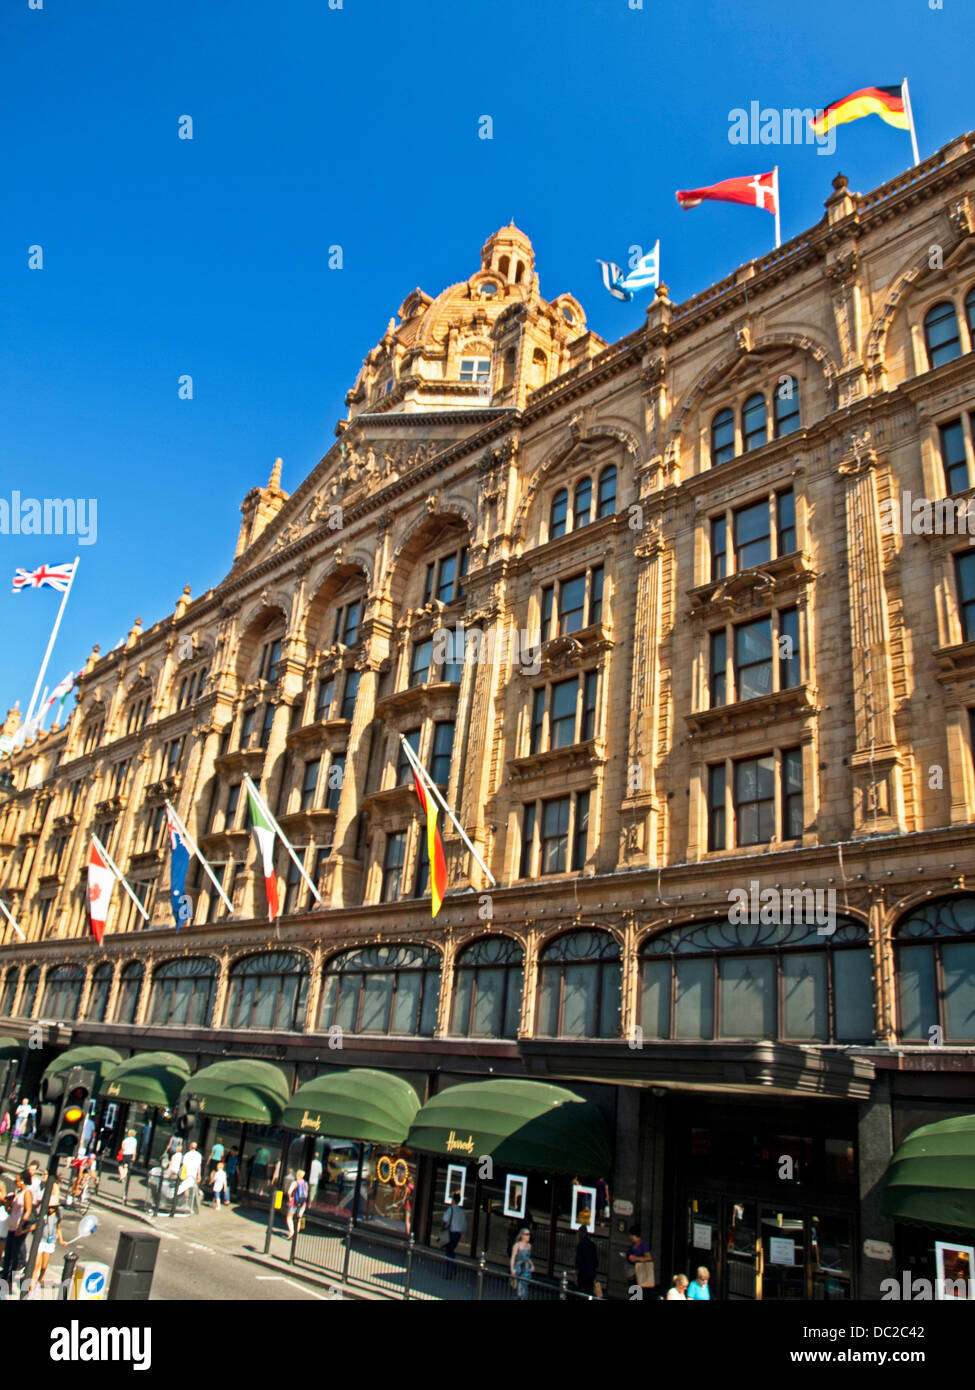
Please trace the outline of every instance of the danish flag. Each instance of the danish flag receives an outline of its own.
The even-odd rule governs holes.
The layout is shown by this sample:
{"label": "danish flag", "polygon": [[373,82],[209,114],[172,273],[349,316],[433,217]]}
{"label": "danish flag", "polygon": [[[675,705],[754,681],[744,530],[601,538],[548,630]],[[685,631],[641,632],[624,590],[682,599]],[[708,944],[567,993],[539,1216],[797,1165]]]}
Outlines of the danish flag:
{"label": "danish flag", "polygon": [[13,594],[27,588],[51,587],[62,592],[66,591],[70,586],[75,567],[73,561],[68,563],[50,566],[43,565],[33,572],[17,567],[13,580]]}
{"label": "danish flag", "polygon": [[690,190],[678,190],[675,197],[683,210],[698,207],[703,200],[725,201],[760,208],[774,214],[778,211],[778,187],[777,170],[765,173],[728,179],[713,185]]}

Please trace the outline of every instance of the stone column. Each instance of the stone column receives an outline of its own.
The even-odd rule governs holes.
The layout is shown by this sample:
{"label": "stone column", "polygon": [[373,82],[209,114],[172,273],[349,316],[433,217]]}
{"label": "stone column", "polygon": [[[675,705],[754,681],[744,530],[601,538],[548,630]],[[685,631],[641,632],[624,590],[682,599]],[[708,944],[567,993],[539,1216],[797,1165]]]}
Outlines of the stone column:
{"label": "stone column", "polygon": [[661,632],[663,545],[655,529],[636,547],[635,556],[639,564],[634,617],[634,637],[630,691],[621,690],[625,703],[622,707],[613,705],[610,691],[604,691],[605,727],[617,728],[623,719],[628,720],[627,762],[621,811],[622,824],[617,869],[653,865],[657,860],[657,806],[655,792],[655,771],[660,719],[659,702],[659,648]]}
{"label": "stone column", "polygon": [[858,1299],[876,1301],[882,1297],[881,1282],[897,1275],[894,1259],[868,1259],[862,1251],[865,1241],[887,1242],[893,1247],[894,1225],[881,1212],[882,1183],[893,1153],[893,1133],[889,1073],[878,1071],[873,1082],[870,1100],[861,1102],[858,1108],[858,1164],[861,1242],[858,1252],[859,1280]]}

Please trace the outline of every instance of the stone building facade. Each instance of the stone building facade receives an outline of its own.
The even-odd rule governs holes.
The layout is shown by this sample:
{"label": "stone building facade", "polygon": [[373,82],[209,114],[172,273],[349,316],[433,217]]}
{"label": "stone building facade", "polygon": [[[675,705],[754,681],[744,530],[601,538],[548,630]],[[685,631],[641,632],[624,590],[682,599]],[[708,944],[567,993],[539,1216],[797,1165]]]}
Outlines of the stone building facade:
{"label": "stone building facade", "polygon": [[[345,1063],[410,1068],[434,1088],[445,1078],[498,1073],[561,1081],[603,1101],[616,1136],[615,1209],[605,1239],[625,1243],[627,1205],[650,1231],[661,1270],[710,1259],[727,1294],[751,1297],[767,1208],[795,1207],[804,1296],[874,1295],[895,1261],[862,1256],[863,1240],[894,1240],[878,1189],[894,1147],[918,1123],[970,1108],[975,1091],[975,899],[972,876],[975,554],[969,534],[902,524],[915,501],[970,498],[975,462],[975,136],[965,135],[870,195],[854,193],[839,175],[816,226],[680,305],[660,286],[642,329],[608,346],[590,330],[575,297],[541,298],[531,242],[512,224],[487,239],[477,272],[433,298],[416,288],[362,366],[329,452],[289,496],[278,460],[267,485],[248,492],[233,566],[219,586],[88,660],[71,720],[6,761],[15,783],[0,801],[0,893],[28,936],[0,947],[0,1016],[12,1031],[40,1021],[48,1037],[219,1054],[258,1048],[299,1065],[326,1055],[328,1027],[343,1027]],[[493,886],[448,824],[449,896],[432,921],[421,823],[398,737],[406,734],[489,867]],[[255,779],[321,895],[320,906],[281,852],[282,917],[270,925],[246,816],[245,773]],[[195,866],[178,936],[168,900],[165,801],[171,799],[233,902],[232,917]],[[148,923],[117,889],[102,949],[93,947],[84,913],[84,870],[94,829],[149,910]],[[234,970],[264,952],[301,961],[302,984],[266,1025],[244,1015]],[[813,1202],[833,1207],[846,1273],[832,1281],[814,1266]],[[391,1010],[348,988],[369,969],[395,978]],[[765,1255],[764,1297],[794,1297],[798,1274],[772,1270]],[[759,1252],[733,1260],[747,1202]],[[193,985],[163,987],[176,962]],[[778,1179],[783,1154],[804,1177]]]}

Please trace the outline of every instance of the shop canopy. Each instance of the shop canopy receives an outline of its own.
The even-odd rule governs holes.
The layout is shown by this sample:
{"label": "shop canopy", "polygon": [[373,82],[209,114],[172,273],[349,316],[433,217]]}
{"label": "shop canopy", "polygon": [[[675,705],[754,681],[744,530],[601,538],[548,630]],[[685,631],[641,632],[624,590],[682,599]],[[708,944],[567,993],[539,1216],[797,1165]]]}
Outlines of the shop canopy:
{"label": "shop canopy", "polygon": [[307,1134],[323,1135],[377,1143],[402,1144],[419,1109],[419,1099],[413,1086],[401,1076],[377,1070],[361,1068],[338,1070],[323,1074],[302,1085],[290,1099],[281,1122],[284,1128]]}
{"label": "shop canopy", "polygon": [[42,1080],[64,1072],[73,1067],[81,1067],[95,1074],[94,1090],[97,1091],[103,1076],[111,1068],[122,1062],[122,1055],[114,1049],[106,1046],[93,1045],[70,1048],[54,1059],[44,1071]]}
{"label": "shop canopy", "polygon": [[290,1088],[281,1069],[270,1063],[249,1059],[228,1059],[208,1066],[193,1075],[182,1087],[181,1096],[193,1096],[200,1100],[200,1114],[246,1123],[279,1125],[284,1108],[289,1100]]}
{"label": "shop canopy", "polygon": [[960,1228],[975,1229],[975,1114],[953,1118],[921,1127],[910,1134],[893,1155],[884,1180],[882,1207],[884,1215],[895,1221],[954,1230]]}
{"label": "shop canopy", "polygon": [[22,1049],[25,1045],[25,1041],[17,1039],[8,1035],[0,1035],[0,1063],[6,1062],[12,1059],[19,1057]]}
{"label": "shop canopy", "polygon": [[99,1090],[100,1096],[112,1100],[142,1104],[161,1109],[172,1108],[190,1076],[190,1064],[186,1059],[174,1053],[150,1051],[136,1054],[103,1073]]}
{"label": "shop canopy", "polygon": [[418,1112],[405,1143],[412,1149],[462,1161],[490,1155],[499,1166],[596,1176],[612,1171],[612,1151],[604,1119],[598,1107],[565,1088],[541,1082],[512,1079],[493,1079],[450,1087],[427,1101]]}

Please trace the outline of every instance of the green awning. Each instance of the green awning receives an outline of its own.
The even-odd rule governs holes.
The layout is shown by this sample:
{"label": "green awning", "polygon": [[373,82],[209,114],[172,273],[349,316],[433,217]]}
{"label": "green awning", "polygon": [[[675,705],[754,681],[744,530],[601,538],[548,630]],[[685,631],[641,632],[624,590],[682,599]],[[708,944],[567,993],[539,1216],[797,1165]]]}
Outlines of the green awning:
{"label": "green awning", "polygon": [[404,1141],[419,1108],[419,1098],[413,1086],[402,1077],[382,1071],[362,1068],[338,1070],[323,1074],[302,1085],[290,1099],[281,1122],[285,1129],[377,1143],[399,1144]]}
{"label": "green awning", "polygon": [[247,1123],[280,1125],[282,1113],[289,1099],[290,1089],[282,1070],[273,1064],[251,1059],[228,1059],[210,1065],[195,1073],[182,1087],[181,1095],[191,1095],[199,1098],[201,1114]]}
{"label": "green awning", "polygon": [[150,1051],[136,1054],[104,1072],[98,1094],[106,1099],[143,1104],[162,1109],[173,1107],[181,1091],[190,1077],[191,1067],[186,1059],[174,1053]]}
{"label": "green awning", "polygon": [[0,1035],[0,1062],[6,1062],[12,1059],[18,1058],[22,1050],[26,1045],[26,1040],[20,1040],[8,1035]]}
{"label": "green awning", "polygon": [[609,1175],[612,1168],[612,1150],[603,1115],[598,1107],[565,1088],[536,1081],[493,1079],[450,1087],[426,1102],[417,1114],[406,1141],[408,1148],[466,1162],[489,1154],[497,1164],[509,1168],[526,1168],[590,1176]]}
{"label": "green awning", "polygon": [[94,1073],[95,1077],[94,1089],[97,1090],[103,1076],[106,1071],[122,1062],[122,1055],[114,1049],[106,1046],[94,1045],[70,1048],[54,1059],[45,1070],[42,1079],[52,1076],[76,1066],[84,1068]]}
{"label": "green awning", "polygon": [[974,1114],[956,1117],[921,1127],[910,1134],[893,1155],[884,1180],[882,1206],[884,1215],[895,1221],[950,1229],[975,1229],[975,1118]]}

